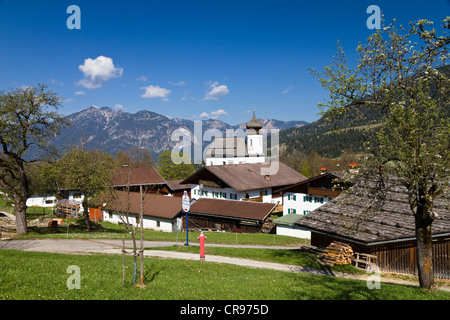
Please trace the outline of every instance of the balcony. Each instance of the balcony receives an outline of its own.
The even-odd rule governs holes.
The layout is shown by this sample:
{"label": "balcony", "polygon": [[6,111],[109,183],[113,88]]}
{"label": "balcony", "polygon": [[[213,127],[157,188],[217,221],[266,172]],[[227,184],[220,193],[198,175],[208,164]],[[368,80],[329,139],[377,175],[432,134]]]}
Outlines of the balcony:
{"label": "balcony", "polygon": [[341,192],[341,190],[335,190],[325,189],[319,188],[309,187],[307,189],[307,193],[310,195],[321,196],[330,197],[334,197],[332,198],[339,196]]}

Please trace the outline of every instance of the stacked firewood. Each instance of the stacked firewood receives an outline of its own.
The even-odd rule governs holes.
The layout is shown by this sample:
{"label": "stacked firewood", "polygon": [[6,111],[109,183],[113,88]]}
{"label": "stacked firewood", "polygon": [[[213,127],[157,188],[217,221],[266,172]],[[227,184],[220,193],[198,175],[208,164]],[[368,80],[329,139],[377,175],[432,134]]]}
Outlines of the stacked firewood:
{"label": "stacked firewood", "polygon": [[335,265],[348,264],[352,264],[352,258],[354,254],[353,250],[350,245],[340,242],[334,241],[329,245],[323,249],[323,251],[320,255],[319,263],[323,265],[331,267]]}

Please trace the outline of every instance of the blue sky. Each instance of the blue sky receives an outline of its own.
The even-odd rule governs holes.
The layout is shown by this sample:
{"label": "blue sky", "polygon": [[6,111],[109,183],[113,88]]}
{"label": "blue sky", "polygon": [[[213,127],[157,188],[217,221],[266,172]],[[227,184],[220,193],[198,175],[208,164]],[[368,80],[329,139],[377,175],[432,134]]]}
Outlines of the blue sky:
{"label": "blue sky", "polygon": [[[0,90],[44,82],[65,99],[61,113],[68,114],[87,108],[91,105],[104,106],[133,113],[145,109],[168,116],[195,120],[216,118],[232,124],[248,121],[254,108],[258,117],[285,120],[303,120],[311,122],[319,118],[317,104],[328,95],[310,74],[307,68],[312,67],[320,70],[332,60],[338,39],[350,58],[356,59],[354,51],[359,41],[364,42],[373,31],[367,28],[366,22],[370,15],[366,11],[369,5],[379,5],[388,23],[394,18],[406,25],[410,20],[431,19],[439,27],[441,22],[450,12],[450,0],[408,1],[351,0],[343,1],[253,1],[249,0],[233,1],[111,1],[17,1],[0,0]],[[65,12],[72,3],[81,9],[81,29],[68,29],[66,23],[71,14]]]}

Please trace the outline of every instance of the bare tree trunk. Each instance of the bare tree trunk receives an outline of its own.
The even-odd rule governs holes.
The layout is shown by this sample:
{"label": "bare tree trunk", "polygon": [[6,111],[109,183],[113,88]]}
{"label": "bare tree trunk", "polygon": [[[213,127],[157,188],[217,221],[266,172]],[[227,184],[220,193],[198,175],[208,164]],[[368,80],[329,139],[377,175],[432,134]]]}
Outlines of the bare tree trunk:
{"label": "bare tree trunk", "polygon": [[123,287],[125,284],[125,256],[126,252],[125,247],[125,240],[123,236],[122,243],[122,264],[123,274],[122,281]]}
{"label": "bare tree trunk", "polygon": [[87,230],[89,233],[91,230],[91,225],[89,215],[89,204],[88,206],[86,195],[82,203],[83,208],[84,212],[84,218]]}
{"label": "bare tree trunk", "polygon": [[422,288],[431,289],[434,283],[433,256],[432,225],[433,219],[430,218],[426,208],[427,207],[420,204],[417,208],[416,217],[415,216],[416,223],[417,255],[418,274],[419,278],[419,283]]}
{"label": "bare tree trunk", "polygon": [[133,250],[133,257],[134,261],[133,274],[133,284],[137,283],[136,282],[137,266],[137,247],[136,243],[135,230],[132,232]]}
{"label": "bare tree trunk", "polygon": [[142,184],[140,187],[140,283],[143,287],[144,283],[143,282],[144,274],[144,265],[143,261],[144,255],[143,233],[143,195]]}

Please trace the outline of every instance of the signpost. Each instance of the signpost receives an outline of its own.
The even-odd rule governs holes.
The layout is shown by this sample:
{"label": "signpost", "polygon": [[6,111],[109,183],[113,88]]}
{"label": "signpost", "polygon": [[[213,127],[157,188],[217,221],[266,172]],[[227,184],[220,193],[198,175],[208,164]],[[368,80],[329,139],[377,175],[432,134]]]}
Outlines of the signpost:
{"label": "signpost", "polygon": [[186,190],[184,193],[182,197],[182,208],[184,212],[185,210],[186,216],[186,244],[184,245],[188,246],[189,245],[188,238],[188,214],[190,207],[190,200]]}

